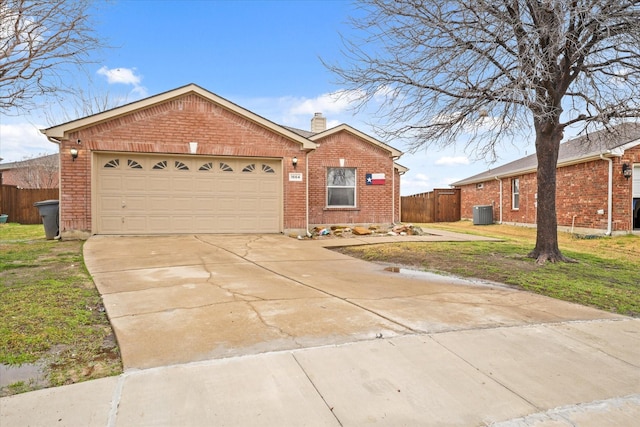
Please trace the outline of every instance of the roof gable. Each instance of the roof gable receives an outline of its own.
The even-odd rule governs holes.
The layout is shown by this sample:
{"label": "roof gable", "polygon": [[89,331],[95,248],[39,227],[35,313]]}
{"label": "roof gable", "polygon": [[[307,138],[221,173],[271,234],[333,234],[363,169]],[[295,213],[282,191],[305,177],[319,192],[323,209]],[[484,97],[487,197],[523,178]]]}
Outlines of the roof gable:
{"label": "roof gable", "polygon": [[318,141],[331,135],[333,135],[344,131],[356,136],[375,146],[379,147],[389,152],[392,158],[399,158],[403,153],[396,149],[350,126],[345,124],[342,124],[335,127],[313,135],[308,138],[313,141]]}
{"label": "roof gable", "polygon": [[185,86],[115,108],[96,114],[62,124],[41,130],[47,137],[55,139],[64,139],[68,133],[76,131],[141,110],[189,94],[196,94],[263,127],[283,136],[300,144],[302,148],[310,150],[314,149],[318,146],[308,139],[289,129],[276,124],[262,117],[194,84],[190,84]]}
{"label": "roof gable", "polygon": [[[607,156],[620,156],[627,150],[640,145],[640,123],[625,123],[609,129],[604,129],[572,139],[560,145],[558,161],[558,167],[590,161],[598,158],[602,155]],[[494,179],[534,172],[537,170],[537,157],[535,153],[506,164],[451,184],[457,186],[472,184]]]}

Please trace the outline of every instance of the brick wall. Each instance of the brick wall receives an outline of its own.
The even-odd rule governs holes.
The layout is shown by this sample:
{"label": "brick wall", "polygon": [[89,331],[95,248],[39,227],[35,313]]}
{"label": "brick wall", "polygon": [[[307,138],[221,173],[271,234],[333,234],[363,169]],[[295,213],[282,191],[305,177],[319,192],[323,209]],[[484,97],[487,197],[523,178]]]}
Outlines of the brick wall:
{"label": "brick wall", "polygon": [[[389,152],[366,141],[346,131],[342,131],[315,142],[320,146],[314,151],[309,154],[310,164],[309,175],[309,220],[311,225],[326,224],[380,224],[393,222],[395,209],[397,220],[399,205],[399,176],[394,173],[393,161]],[[341,167],[340,159],[344,159],[343,167],[356,168],[356,206],[352,208],[335,208],[327,207],[327,168]],[[369,173],[385,173],[385,185],[366,185],[365,175]],[[394,192],[394,178],[396,182],[395,192],[396,204],[393,200]]]}
{"label": "brick wall", "polygon": [[[608,161],[598,159],[583,163],[557,168],[556,207],[559,227],[571,227],[605,231],[607,227],[608,199]],[[531,173],[502,179],[503,202],[502,219],[504,223],[536,224],[536,204],[537,182],[535,173]],[[640,146],[627,151],[622,158],[612,158],[613,164],[612,232],[632,230],[632,212],[631,181],[624,178],[622,174],[622,163],[640,163]],[[492,180],[482,183],[482,189],[475,184],[461,186],[462,217],[468,219],[473,217],[473,205],[493,205],[494,221],[500,221],[499,201],[500,181]],[[512,209],[512,200],[511,181],[514,177],[520,179],[520,209]]]}
{"label": "brick wall", "polygon": [[[306,225],[306,182],[288,181],[289,172],[299,172],[306,176],[306,153],[299,144],[260,126],[195,94],[188,95],[100,123],[71,134],[61,144],[61,231],[92,231],[91,204],[91,181],[96,177],[92,170],[92,151],[189,154],[189,142],[198,141],[197,153],[203,155],[283,158],[283,229],[304,229]],[[309,183],[310,224],[392,222],[393,161],[385,150],[370,144],[346,132],[341,132],[320,141],[320,149],[308,154],[311,167]],[[326,167],[339,166],[339,158],[344,158],[347,167],[357,167],[357,185],[358,208],[349,210],[326,210]],[[385,173],[387,182],[381,186],[365,186],[365,173]],[[70,148],[79,148],[79,156],[74,162],[68,154]],[[298,158],[298,164],[294,170],[291,160],[294,156]],[[399,201],[399,181],[396,185],[396,196]]]}

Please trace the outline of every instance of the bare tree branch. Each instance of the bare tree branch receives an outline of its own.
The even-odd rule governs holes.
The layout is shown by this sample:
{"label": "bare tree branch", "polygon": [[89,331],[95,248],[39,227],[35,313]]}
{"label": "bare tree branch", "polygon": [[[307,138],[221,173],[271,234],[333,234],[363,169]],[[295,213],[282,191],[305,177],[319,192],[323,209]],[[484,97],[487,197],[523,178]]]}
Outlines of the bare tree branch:
{"label": "bare tree branch", "polygon": [[50,155],[38,154],[38,155],[26,157],[20,162],[16,166],[13,171],[13,178],[14,184],[21,188],[30,188],[34,189],[51,188],[57,188],[59,176],[59,158],[57,154]]}
{"label": "bare tree branch", "polygon": [[[474,127],[479,112],[487,113],[499,123],[507,123],[511,133],[529,128],[533,116],[544,121],[551,119],[560,111],[562,126],[579,123],[578,117],[591,124],[640,113],[637,103],[640,85],[640,13],[637,1],[608,0],[554,1],[429,1],[409,0],[389,2],[384,0],[367,0],[359,3],[366,16],[350,21],[362,36],[357,39],[345,40],[345,64],[325,64],[338,75],[339,82],[359,94],[359,107],[381,98],[379,93],[384,92],[384,105],[380,112],[382,138],[406,138],[410,148],[417,149],[424,145],[445,145],[454,142],[460,134],[459,125]],[[611,92],[598,89],[602,84],[613,86],[607,77],[616,78],[622,69],[626,70],[625,79],[616,82],[616,100],[625,111],[598,113],[586,106],[601,105]],[[506,126],[498,126],[490,137],[484,131],[478,142],[495,146]],[[444,123],[440,118],[456,114],[456,119]],[[572,104],[568,99],[575,93],[580,98]]]}
{"label": "bare tree branch", "polygon": [[[538,229],[556,229],[555,208],[555,170],[560,142],[566,126],[582,124],[583,128],[600,125],[607,127],[616,120],[640,117],[640,0],[406,0],[360,0],[360,15],[349,21],[360,36],[344,41],[344,63],[325,64],[338,77],[338,82],[357,95],[357,110],[374,101],[379,102],[377,132],[385,139],[404,139],[410,150],[432,145],[443,146],[454,144],[463,136],[477,156],[495,158],[500,142],[531,129],[535,131],[538,162]],[[557,249],[557,236],[543,240],[540,235],[534,253],[539,261],[564,259]]]}
{"label": "bare tree branch", "polygon": [[71,79],[66,78],[82,68],[89,60],[89,53],[105,46],[93,33],[89,15],[89,9],[93,0],[0,0],[0,111],[6,113],[30,108],[37,97],[54,94],[69,88]]}

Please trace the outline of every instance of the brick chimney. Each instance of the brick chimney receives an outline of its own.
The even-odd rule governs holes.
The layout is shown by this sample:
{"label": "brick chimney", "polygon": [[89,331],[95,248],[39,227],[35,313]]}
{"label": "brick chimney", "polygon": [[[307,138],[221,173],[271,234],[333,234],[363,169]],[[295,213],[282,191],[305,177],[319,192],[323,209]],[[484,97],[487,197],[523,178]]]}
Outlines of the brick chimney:
{"label": "brick chimney", "polygon": [[326,129],[326,119],[320,112],[316,112],[311,120],[311,132],[315,133],[319,133],[325,131]]}

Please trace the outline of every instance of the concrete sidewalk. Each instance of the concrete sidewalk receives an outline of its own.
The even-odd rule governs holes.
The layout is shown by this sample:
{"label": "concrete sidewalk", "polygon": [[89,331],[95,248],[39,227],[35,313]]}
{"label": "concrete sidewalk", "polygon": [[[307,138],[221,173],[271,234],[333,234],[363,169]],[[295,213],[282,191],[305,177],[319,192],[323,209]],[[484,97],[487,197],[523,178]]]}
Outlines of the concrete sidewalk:
{"label": "concrete sidewalk", "polygon": [[[282,236],[207,236],[93,237],[85,244],[85,259],[104,301],[122,351],[125,373],[121,376],[24,394],[0,399],[0,426],[160,426],[273,426],[447,425],[458,426],[506,425],[513,426],[635,426],[640,418],[640,321],[507,288],[440,277],[422,277],[386,272],[379,266],[326,250],[324,246],[406,240],[401,237],[299,241]],[[430,236],[408,238],[423,241],[461,241],[481,238],[437,231]]]}
{"label": "concrete sidewalk", "polygon": [[120,376],[0,399],[1,426],[360,426],[364,425],[411,426],[594,426],[636,426],[640,416],[639,354],[640,320],[622,319],[483,329],[378,339],[347,344],[268,353],[142,370],[130,370]]}

